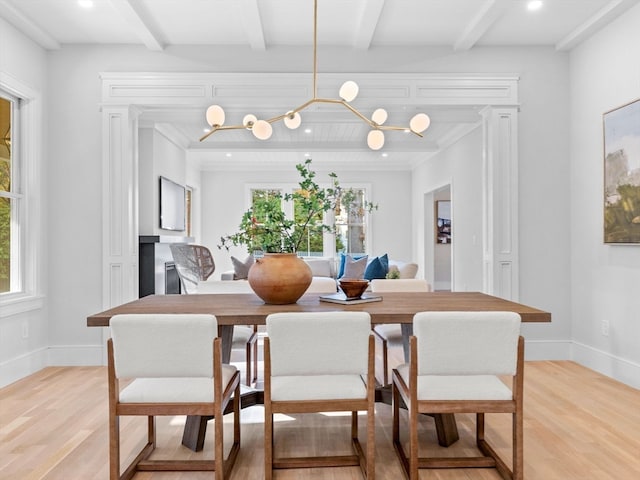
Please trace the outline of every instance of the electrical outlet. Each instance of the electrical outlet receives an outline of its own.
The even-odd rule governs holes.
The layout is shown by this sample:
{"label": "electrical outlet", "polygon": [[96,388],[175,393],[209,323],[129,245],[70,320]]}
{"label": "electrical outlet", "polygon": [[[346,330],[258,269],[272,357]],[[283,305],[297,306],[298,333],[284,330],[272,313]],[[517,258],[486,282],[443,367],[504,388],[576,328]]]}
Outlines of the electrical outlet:
{"label": "electrical outlet", "polygon": [[601,328],[601,332],[603,336],[609,336],[609,334],[610,324],[608,320],[602,320]]}
{"label": "electrical outlet", "polygon": [[29,336],[29,325],[27,321],[24,321],[21,326],[22,330],[22,337],[23,339],[27,339]]}

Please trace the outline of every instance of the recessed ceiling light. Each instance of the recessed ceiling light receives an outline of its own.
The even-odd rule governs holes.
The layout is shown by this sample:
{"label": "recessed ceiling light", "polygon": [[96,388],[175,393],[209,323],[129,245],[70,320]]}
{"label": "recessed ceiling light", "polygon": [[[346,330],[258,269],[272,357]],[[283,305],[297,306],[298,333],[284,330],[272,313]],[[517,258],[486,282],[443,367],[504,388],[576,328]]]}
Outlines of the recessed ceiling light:
{"label": "recessed ceiling light", "polygon": [[307,158],[311,157],[311,154],[310,153],[306,153],[303,155]]}
{"label": "recessed ceiling light", "polygon": [[232,153],[226,153],[226,157],[232,157]]}
{"label": "recessed ceiling light", "polygon": [[203,129],[204,133],[206,133],[210,132],[210,129],[209,128],[205,128]]}
{"label": "recessed ceiling light", "polygon": [[95,5],[94,4],[93,0],[78,0],[78,5],[83,8],[91,8]]}
{"label": "recessed ceiling light", "polygon": [[532,0],[527,3],[527,8],[528,10],[533,11],[537,10],[541,8],[543,4],[543,1],[541,0]]}
{"label": "recessed ceiling light", "polygon": [[313,131],[309,128],[306,128],[305,131],[305,133],[309,134],[310,133]]}
{"label": "recessed ceiling light", "polygon": [[381,156],[386,158],[387,156],[388,158],[388,153],[384,152],[386,153],[382,153]]}

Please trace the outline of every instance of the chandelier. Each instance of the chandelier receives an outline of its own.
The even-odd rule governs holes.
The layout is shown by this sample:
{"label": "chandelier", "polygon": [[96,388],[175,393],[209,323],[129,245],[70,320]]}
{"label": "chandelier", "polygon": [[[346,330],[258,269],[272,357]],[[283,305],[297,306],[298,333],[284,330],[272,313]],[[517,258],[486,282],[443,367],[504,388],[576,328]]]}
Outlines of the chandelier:
{"label": "chandelier", "polygon": [[430,121],[429,117],[423,113],[416,114],[410,121],[408,126],[401,126],[383,125],[387,118],[387,112],[382,108],[375,109],[370,119],[350,104],[356,97],[360,88],[354,81],[346,81],[339,90],[339,99],[327,98],[321,98],[317,96],[317,8],[318,0],[314,0],[313,53],[313,97],[301,105],[282,114],[268,119],[259,119],[253,114],[245,115],[241,125],[224,125],[225,119],[224,109],[218,105],[211,105],[206,112],[206,119],[211,128],[200,140],[201,142],[217,131],[225,130],[246,129],[252,132],[255,137],[261,140],[268,140],[273,133],[272,124],[281,121],[291,130],[300,127],[302,119],[299,113],[311,105],[318,103],[338,104],[349,110],[371,127],[367,137],[367,143],[370,149],[377,150],[383,147],[385,139],[384,131],[393,130],[409,132],[423,138],[422,133],[429,127]]}

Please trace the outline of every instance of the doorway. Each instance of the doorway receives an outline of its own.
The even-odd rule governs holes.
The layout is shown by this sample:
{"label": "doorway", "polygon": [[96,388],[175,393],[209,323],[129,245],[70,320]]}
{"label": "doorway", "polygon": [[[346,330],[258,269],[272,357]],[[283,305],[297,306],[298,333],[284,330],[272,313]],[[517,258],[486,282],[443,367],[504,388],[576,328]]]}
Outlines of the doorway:
{"label": "doorway", "polygon": [[424,197],[425,227],[425,250],[424,255],[426,276],[434,291],[451,291],[453,283],[453,230],[452,213],[453,207],[451,199],[451,185],[448,184],[431,192],[426,193]]}

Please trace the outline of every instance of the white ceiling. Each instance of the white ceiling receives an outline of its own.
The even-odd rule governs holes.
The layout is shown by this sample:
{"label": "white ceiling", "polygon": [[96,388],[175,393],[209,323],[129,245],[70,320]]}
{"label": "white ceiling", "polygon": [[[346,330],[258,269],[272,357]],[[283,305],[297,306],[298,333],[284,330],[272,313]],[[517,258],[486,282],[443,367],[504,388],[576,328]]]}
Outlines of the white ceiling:
{"label": "white ceiling", "polygon": [[[309,58],[312,52],[313,0],[93,0],[93,8],[81,8],[76,0],[0,0],[0,15],[47,50],[58,50],[69,44],[137,44],[153,51],[166,51],[193,45],[234,47],[250,53],[247,57],[257,61],[271,50],[286,47],[309,47]],[[441,47],[453,51],[463,51],[482,46],[549,46],[559,50],[569,50],[633,6],[640,0],[544,0],[541,10],[529,12],[526,7],[529,0],[318,0],[318,46],[360,52],[382,47]],[[432,117],[432,125],[423,139],[392,132],[388,134],[384,150],[390,158],[380,160],[381,152],[370,152],[363,146],[368,128],[349,112],[327,114],[320,111],[306,118],[300,130],[292,131],[274,126],[273,148],[249,138],[244,131],[217,132],[226,138],[196,142],[202,134],[202,111],[167,111],[148,113],[143,121],[154,122],[166,134],[194,140],[187,145],[204,164],[229,163],[228,152],[235,163],[247,158],[263,163],[289,157],[296,162],[307,150],[316,158],[324,153],[336,160],[387,161],[392,157],[399,164],[410,165],[419,152],[435,151],[456,135],[479,120],[475,108],[431,108],[427,113]],[[394,111],[415,110],[415,105],[396,106]],[[283,71],[287,71],[287,55],[279,55]],[[345,151],[336,151],[336,145],[354,145]],[[282,106],[275,106],[274,115],[282,113]],[[304,127],[311,127],[312,133],[304,133]],[[290,108],[308,99],[302,98]],[[279,66],[269,65],[273,72]]]}

